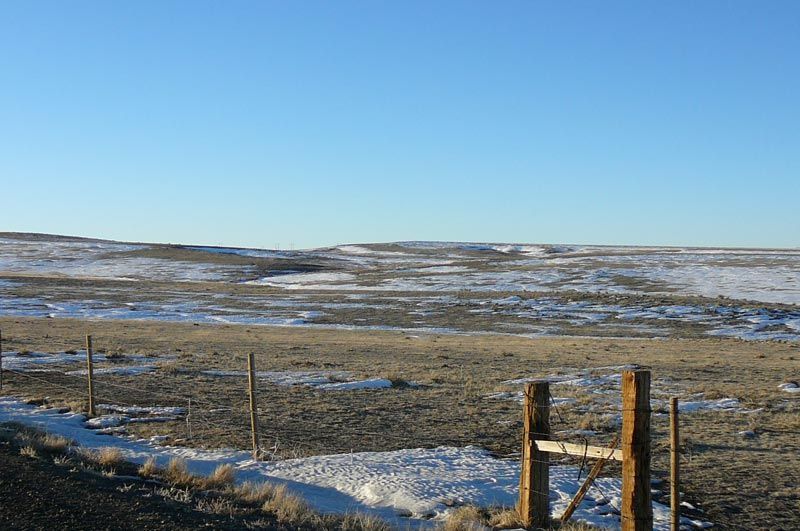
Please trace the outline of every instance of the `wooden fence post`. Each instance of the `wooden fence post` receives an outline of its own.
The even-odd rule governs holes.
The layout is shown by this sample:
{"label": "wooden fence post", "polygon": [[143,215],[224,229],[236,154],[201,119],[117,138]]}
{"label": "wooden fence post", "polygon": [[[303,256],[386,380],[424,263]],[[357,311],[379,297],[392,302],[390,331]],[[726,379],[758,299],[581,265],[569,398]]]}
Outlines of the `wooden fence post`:
{"label": "wooden fence post", "polygon": [[652,530],[653,522],[650,477],[650,371],[624,371],[622,375],[622,407],[623,411],[622,442],[623,461],[622,466],[623,485],[622,490],[621,527],[622,531],[635,531]]}
{"label": "wooden fence post", "polygon": [[89,408],[89,415],[93,417],[96,415],[94,399],[93,378],[93,359],[92,336],[87,334],[86,337],[87,364],[88,386]]}
{"label": "wooden fence post", "polygon": [[670,446],[671,458],[670,481],[671,524],[671,531],[679,531],[680,527],[680,501],[679,488],[680,484],[679,471],[679,431],[678,398],[673,396],[670,400]]}
{"label": "wooden fence post", "polygon": [[548,381],[540,381],[526,384],[524,398],[522,455],[520,485],[520,495],[518,509],[520,518],[526,527],[547,528],[549,521],[549,453],[539,451],[534,442],[536,439],[549,440],[550,429],[549,416],[550,393]]}
{"label": "wooden fence post", "polygon": [[259,454],[258,418],[256,412],[255,383],[255,373],[254,356],[251,351],[248,355],[248,370],[249,390],[250,410],[251,430],[252,436],[253,456],[254,460],[259,460]]}

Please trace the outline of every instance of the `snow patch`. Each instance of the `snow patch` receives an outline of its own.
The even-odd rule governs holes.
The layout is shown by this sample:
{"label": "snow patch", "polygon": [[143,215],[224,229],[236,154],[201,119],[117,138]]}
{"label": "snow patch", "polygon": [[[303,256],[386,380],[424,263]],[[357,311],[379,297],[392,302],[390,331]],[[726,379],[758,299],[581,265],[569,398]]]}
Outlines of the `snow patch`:
{"label": "snow patch", "polygon": [[340,288],[340,286],[331,286],[329,285],[355,280],[355,275],[349,273],[335,272],[301,272],[267,277],[247,282],[253,284],[280,287],[287,289],[319,289]]}
{"label": "snow patch", "polygon": [[784,392],[793,393],[800,393],[800,385],[796,382],[789,382],[781,384],[777,387]]}

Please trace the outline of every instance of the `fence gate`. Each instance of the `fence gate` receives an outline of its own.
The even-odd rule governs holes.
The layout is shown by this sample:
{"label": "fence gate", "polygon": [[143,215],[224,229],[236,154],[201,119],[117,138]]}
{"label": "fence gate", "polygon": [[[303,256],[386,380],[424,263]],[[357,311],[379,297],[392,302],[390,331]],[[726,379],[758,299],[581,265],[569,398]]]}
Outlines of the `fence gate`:
{"label": "fence gate", "polygon": [[599,459],[586,481],[565,513],[566,519],[571,515],[595,477],[600,473],[603,463],[608,460],[622,461],[622,482],[621,527],[623,531],[652,530],[653,524],[650,485],[650,371],[623,371],[622,376],[622,424],[621,449],[615,449],[616,441],[608,448],[581,445],[551,440],[549,417],[550,398],[549,381],[535,381],[526,385],[524,397],[524,420],[520,485],[519,514],[526,527],[545,528],[549,527],[549,453],[566,454]]}

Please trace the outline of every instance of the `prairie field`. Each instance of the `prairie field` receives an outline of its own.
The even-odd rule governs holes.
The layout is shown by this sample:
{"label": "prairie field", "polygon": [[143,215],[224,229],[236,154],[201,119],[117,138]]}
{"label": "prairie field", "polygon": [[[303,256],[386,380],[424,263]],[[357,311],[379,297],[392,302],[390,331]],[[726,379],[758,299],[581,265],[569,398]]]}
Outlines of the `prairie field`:
{"label": "prairie field", "polygon": [[[607,247],[409,242],[291,251],[135,244],[35,235],[4,234],[0,240],[0,314],[4,375],[0,420],[48,427],[84,446],[115,445],[134,463],[146,455],[180,455],[202,474],[212,463],[231,462],[243,478],[253,475],[288,484],[322,513],[352,508],[379,516],[397,527],[439,525],[462,506],[505,507],[514,505],[521,437],[523,384],[533,379],[550,380],[553,406],[550,426],[556,439],[605,447],[620,428],[620,372],[634,367],[652,371],[652,462],[656,528],[664,528],[663,508],[669,504],[668,398],[676,395],[681,401],[681,456],[685,526],[727,529],[791,529],[800,525],[800,391],[800,251]],[[575,517],[597,526],[617,526],[619,466],[610,463]],[[553,456],[551,482],[554,517],[566,505],[586,464],[579,456]],[[251,448],[247,354],[254,354],[259,443],[265,465],[254,468],[240,456]],[[85,334],[93,338],[96,417],[87,419]]]}

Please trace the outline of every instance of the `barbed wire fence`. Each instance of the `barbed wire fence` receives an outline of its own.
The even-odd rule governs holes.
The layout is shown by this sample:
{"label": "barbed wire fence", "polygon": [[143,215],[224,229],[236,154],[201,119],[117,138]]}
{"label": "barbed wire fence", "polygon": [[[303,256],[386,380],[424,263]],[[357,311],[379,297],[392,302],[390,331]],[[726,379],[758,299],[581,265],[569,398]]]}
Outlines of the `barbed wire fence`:
{"label": "barbed wire fence", "polygon": [[[647,414],[648,422],[641,422],[637,433],[642,437],[645,429],[649,430],[649,389],[647,395],[647,407],[639,394],[640,406],[626,407],[625,375],[623,375],[623,406],[612,410],[623,415],[622,449],[592,447],[585,436],[556,441],[550,422],[551,411],[554,424],[566,424],[565,418],[545,381],[527,383],[524,393],[522,450],[506,456],[519,458],[522,462],[520,482],[520,499],[517,508],[524,521],[530,525],[548,525],[551,512],[549,506],[550,489],[546,482],[547,470],[553,463],[551,455],[577,461],[579,483],[598,451],[602,460],[622,462],[623,485],[627,474],[635,486],[623,489],[622,503],[616,503],[598,482],[586,480],[587,489],[596,491],[607,502],[608,510],[619,518],[623,529],[652,528],[652,512],[643,508],[650,507],[649,454],[646,475],[625,469],[626,452],[649,453],[649,433],[646,447],[642,447],[643,441],[626,440],[626,416]],[[131,385],[105,379],[100,371],[92,380],[97,407],[101,411],[107,411],[109,405],[131,408],[168,406],[174,408],[173,420],[185,426],[185,440],[192,444],[202,444],[230,434],[232,426],[240,426],[241,440],[246,438],[249,412],[247,406],[249,393],[246,385],[241,385],[242,392],[238,400],[211,400],[192,391]],[[255,456],[261,459],[273,460],[310,455],[320,452],[320,444],[293,435],[284,423],[268,416],[268,411],[260,406],[257,394],[254,398],[257,416],[264,421],[252,432],[256,435]],[[60,393],[67,399],[76,399],[86,403],[90,376],[79,371],[38,369],[29,370],[2,366],[2,339],[0,339],[0,381],[6,387],[27,381],[42,389]],[[398,447],[438,447],[444,439],[435,435],[423,436],[416,432],[402,433],[365,429],[353,423],[339,426],[336,436],[347,439],[359,438],[369,447],[375,441],[396,441]],[[458,436],[449,435],[446,440],[449,445],[472,445],[475,439],[466,434]],[[702,470],[693,468],[691,458],[684,453],[678,456],[686,473],[702,475]],[[360,398],[363,412],[370,409],[370,398],[364,393]],[[547,422],[541,423],[535,418],[547,410]],[[742,494],[730,489],[726,494],[736,498]],[[259,391],[261,381],[256,377],[255,392]],[[626,506],[626,496],[637,502]],[[537,392],[536,386],[544,386],[545,391]]]}

